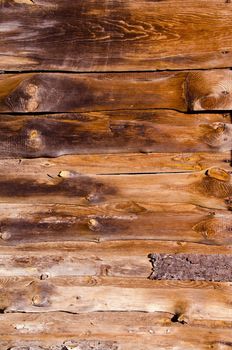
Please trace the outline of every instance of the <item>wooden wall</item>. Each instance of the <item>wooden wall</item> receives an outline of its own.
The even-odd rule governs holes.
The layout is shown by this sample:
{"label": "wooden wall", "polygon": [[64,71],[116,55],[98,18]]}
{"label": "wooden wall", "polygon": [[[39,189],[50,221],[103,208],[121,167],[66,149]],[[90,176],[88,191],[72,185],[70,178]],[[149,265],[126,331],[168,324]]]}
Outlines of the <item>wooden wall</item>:
{"label": "wooden wall", "polygon": [[0,289],[0,350],[152,350],[156,349],[191,350],[229,350],[232,346],[232,282],[169,280],[148,280],[152,268],[148,258],[149,253],[224,255],[232,255],[232,185],[231,170],[232,128],[231,119],[232,97],[232,4],[229,0],[0,0]]}

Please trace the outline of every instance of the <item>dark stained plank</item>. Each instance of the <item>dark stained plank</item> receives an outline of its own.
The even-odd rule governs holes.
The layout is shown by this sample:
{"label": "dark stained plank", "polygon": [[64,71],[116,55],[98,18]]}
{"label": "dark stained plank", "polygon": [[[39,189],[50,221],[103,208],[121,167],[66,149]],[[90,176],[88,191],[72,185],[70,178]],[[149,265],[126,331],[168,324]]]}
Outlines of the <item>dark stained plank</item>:
{"label": "dark stained plank", "polygon": [[67,154],[88,154],[105,153],[138,152],[213,152],[231,151],[232,147],[232,127],[230,114],[185,114],[172,111],[157,110],[159,111],[123,111],[68,114],[22,116],[0,115],[0,157],[55,157]]}
{"label": "dark stained plank", "polygon": [[47,176],[56,177],[63,168],[67,171],[73,171],[88,174],[126,174],[149,173],[158,173],[173,172],[177,173],[186,172],[201,171],[214,166],[225,169],[227,171],[231,171],[231,152],[216,153],[214,152],[176,153],[140,153],[90,154],[62,156],[55,158],[37,158],[33,159],[19,158],[12,158],[0,159],[1,175],[8,176],[14,168],[14,173],[20,177],[26,174],[31,175],[35,175],[39,177]]}
{"label": "dark stained plank", "polygon": [[105,203],[110,203],[121,202],[122,204],[129,201],[148,204],[161,203],[176,203],[200,205],[200,206],[213,209],[230,209],[232,200],[232,179],[230,173],[220,168],[213,167],[206,170],[192,173],[160,174],[126,175],[96,175],[80,174],[73,171],[69,171],[62,169],[56,177],[29,175],[25,174],[20,176],[12,173],[8,177],[0,176],[0,203],[31,203],[62,204],[97,205]]}
{"label": "dark stained plank", "polygon": [[32,312],[37,313],[58,311],[76,313],[113,311],[119,311],[162,312],[180,315],[182,320],[189,319],[197,319],[231,321],[232,317],[231,294],[231,283],[227,282],[179,281],[169,283],[168,281],[155,281],[142,278],[129,278],[93,277],[89,276],[83,277],[64,277],[49,278],[45,280],[40,280],[33,278],[13,278],[7,277],[0,278],[1,292],[0,308],[4,312]]}
{"label": "dark stained plank", "polygon": [[118,203],[92,206],[88,205],[84,206],[51,204],[46,206],[42,205],[32,205],[14,204],[6,205],[5,203],[0,205],[0,246],[17,246],[28,243],[51,242],[69,242],[82,241],[99,242],[121,240],[142,240],[165,241],[194,242],[202,244],[232,245],[231,213],[223,210],[214,211],[190,205],[183,205],[160,203],[154,205],[141,203],[129,202],[122,203]]}
{"label": "dark stained plank", "polygon": [[78,112],[112,110],[131,109],[147,109],[158,108],[175,109],[180,111],[221,110],[228,110],[232,108],[232,100],[231,96],[232,88],[232,70],[220,70],[198,71],[134,73],[67,74],[63,73],[44,73],[4,74],[0,76],[0,112],[18,112],[22,113],[49,112]]}
{"label": "dark stained plank", "polygon": [[2,350],[19,350],[19,346],[23,346],[38,350],[64,350],[65,344],[69,349],[88,350],[96,349],[107,350],[115,350],[122,349],[131,350],[138,349],[138,344],[142,344],[146,350],[172,348],[174,343],[181,350],[195,348],[202,350],[219,346],[223,349],[221,346],[232,342],[231,329],[231,322],[222,321],[196,320],[186,319],[186,322],[182,327],[180,323],[172,321],[174,315],[169,313],[114,312],[110,312],[79,314],[66,314],[55,312],[49,315],[40,313],[34,314],[10,314],[0,315],[1,328],[0,333],[1,338],[0,343]]}
{"label": "dark stained plank", "polygon": [[2,0],[0,10],[1,57],[0,70],[59,70],[82,71],[115,71],[167,69],[230,67],[232,56],[232,45],[231,41],[232,29],[231,21],[232,9],[229,1],[223,0],[186,0],[183,5],[183,0],[165,0],[161,1],[139,0],[83,0],[75,1],[55,0]]}

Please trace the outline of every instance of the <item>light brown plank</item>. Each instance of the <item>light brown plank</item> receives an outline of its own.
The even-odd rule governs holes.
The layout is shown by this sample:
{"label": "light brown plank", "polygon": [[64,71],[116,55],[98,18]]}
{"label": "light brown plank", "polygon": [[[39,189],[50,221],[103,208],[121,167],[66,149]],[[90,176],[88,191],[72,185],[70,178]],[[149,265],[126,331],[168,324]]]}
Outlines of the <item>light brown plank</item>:
{"label": "light brown plank", "polygon": [[231,152],[210,153],[208,152],[197,152],[195,153],[130,153],[108,154],[91,154],[62,156],[55,158],[44,158],[30,159],[22,158],[0,159],[0,163],[1,175],[8,176],[12,168],[19,177],[26,174],[41,177],[48,175],[55,178],[63,168],[67,171],[73,171],[81,173],[98,175],[102,174],[134,174],[142,173],[189,172],[205,170],[211,167],[217,167],[225,169],[227,171],[231,171]]}
{"label": "light brown plank", "polygon": [[158,203],[153,205],[130,202],[109,204],[91,206],[61,205],[54,204],[46,205],[30,205],[16,204],[6,205],[5,203],[0,205],[0,246],[4,245],[15,246],[27,243],[81,241],[101,242],[105,241],[126,240],[131,240],[176,241],[209,244],[228,245],[232,244],[231,221],[231,213],[223,210],[214,211],[190,205],[185,205]]}
{"label": "light brown plank", "polygon": [[231,321],[232,317],[231,296],[231,283],[199,282],[173,282],[145,280],[144,278],[126,279],[125,278],[107,277],[103,278],[89,277],[74,278],[60,277],[43,280],[24,278],[1,278],[0,283],[2,290],[0,305],[1,309],[5,312],[49,312],[58,311],[80,313],[103,311],[132,311],[155,312],[168,312],[172,314],[180,314],[184,317],[195,319],[207,319],[227,321]]}
{"label": "light brown plank", "polygon": [[15,346],[37,346],[35,350],[53,350],[55,345],[57,350],[61,350],[64,345],[73,345],[74,349],[88,350],[95,349],[108,350],[120,349],[133,350],[133,349],[140,350],[142,345],[146,350],[159,349],[173,349],[173,344],[181,350],[192,349],[225,349],[229,348],[232,341],[231,332],[231,322],[219,321],[189,320],[184,325],[170,321],[174,314],[165,313],[113,312],[102,313],[80,314],[75,315],[60,313],[44,314],[6,314],[0,316],[1,325],[0,336],[1,349],[5,350]]}
{"label": "light brown plank", "polygon": [[148,204],[161,203],[178,203],[198,205],[213,209],[231,209],[232,185],[231,174],[220,168],[211,168],[200,172],[173,174],[120,175],[95,175],[95,176],[70,172],[64,168],[60,172],[54,179],[49,176],[24,175],[10,174],[6,179],[5,175],[0,177],[0,203],[44,203],[94,205],[102,203],[129,202],[135,202]]}
{"label": "light brown plank", "polygon": [[24,113],[47,112],[79,112],[128,109],[147,109],[158,108],[175,109],[180,111],[221,110],[228,110],[232,108],[231,94],[232,90],[232,71],[226,69],[222,70],[197,71],[133,73],[83,74],[47,73],[9,74],[0,75],[0,112],[20,112]]}
{"label": "light brown plank", "polygon": [[0,275],[7,277],[17,277],[21,276],[35,278],[39,280],[58,276],[66,276],[68,280],[72,276],[86,276],[90,275],[95,276],[126,277],[140,277],[146,280],[151,273],[152,267],[147,255],[151,253],[182,254],[180,253],[190,254],[194,253],[199,254],[221,254],[232,255],[232,245],[223,246],[209,245],[178,241],[160,241],[138,240],[130,240],[126,241],[120,241],[96,243],[90,242],[46,242],[34,244],[28,243],[21,244],[16,247],[0,247]]}
{"label": "light brown plank", "polygon": [[70,114],[20,116],[0,115],[0,157],[55,157],[67,154],[83,154],[135,152],[213,152],[231,151],[232,147],[232,127],[230,114],[185,114],[172,111],[123,111]]}
{"label": "light brown plank", "polygon": [[158,1],[141,0],[137,1],[130,0],[122,1],[92,0],[68,2],[64,0],[55,1],[49,0],[1,0],[0,14],[1,20],[0,32],[1,36],[1,55],[0,70],[45,70],[98,71],[114,71],[201,68],[231,67],[232,52],[231,35],[232,31],[231,20],[232,10],[229,1],[211,0],[186,0],[183,7],[183,1],[168,0]]}

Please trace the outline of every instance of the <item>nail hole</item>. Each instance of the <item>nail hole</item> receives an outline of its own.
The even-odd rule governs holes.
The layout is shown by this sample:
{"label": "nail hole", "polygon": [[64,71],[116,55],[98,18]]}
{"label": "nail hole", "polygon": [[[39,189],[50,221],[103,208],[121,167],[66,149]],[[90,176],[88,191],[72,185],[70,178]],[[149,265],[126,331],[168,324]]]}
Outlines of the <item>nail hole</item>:
{"label": "nail hole", "polygon": [[50,277],[49,273],[44,273],[40,275],[40,280],[44,280],[49,278]]}

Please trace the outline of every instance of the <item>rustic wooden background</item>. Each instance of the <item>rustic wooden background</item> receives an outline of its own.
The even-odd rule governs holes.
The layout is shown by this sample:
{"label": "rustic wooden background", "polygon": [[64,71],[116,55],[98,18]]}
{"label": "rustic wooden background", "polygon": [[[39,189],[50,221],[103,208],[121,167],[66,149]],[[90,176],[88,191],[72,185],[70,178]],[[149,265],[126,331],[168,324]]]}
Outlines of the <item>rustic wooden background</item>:
{"label": "rustic wooden background", "polygon": [[157,253],[232,254],[232,183],[231,174],[232,126],[231,122],[232,90],[232,4],[229,0],[0,0],[0,144],[0,350],[151,350],[158,349],[191,350],[226,350],[232,348],[232,283],[197,281],[154,281],[148,279],[152,269],[147,254]]}

